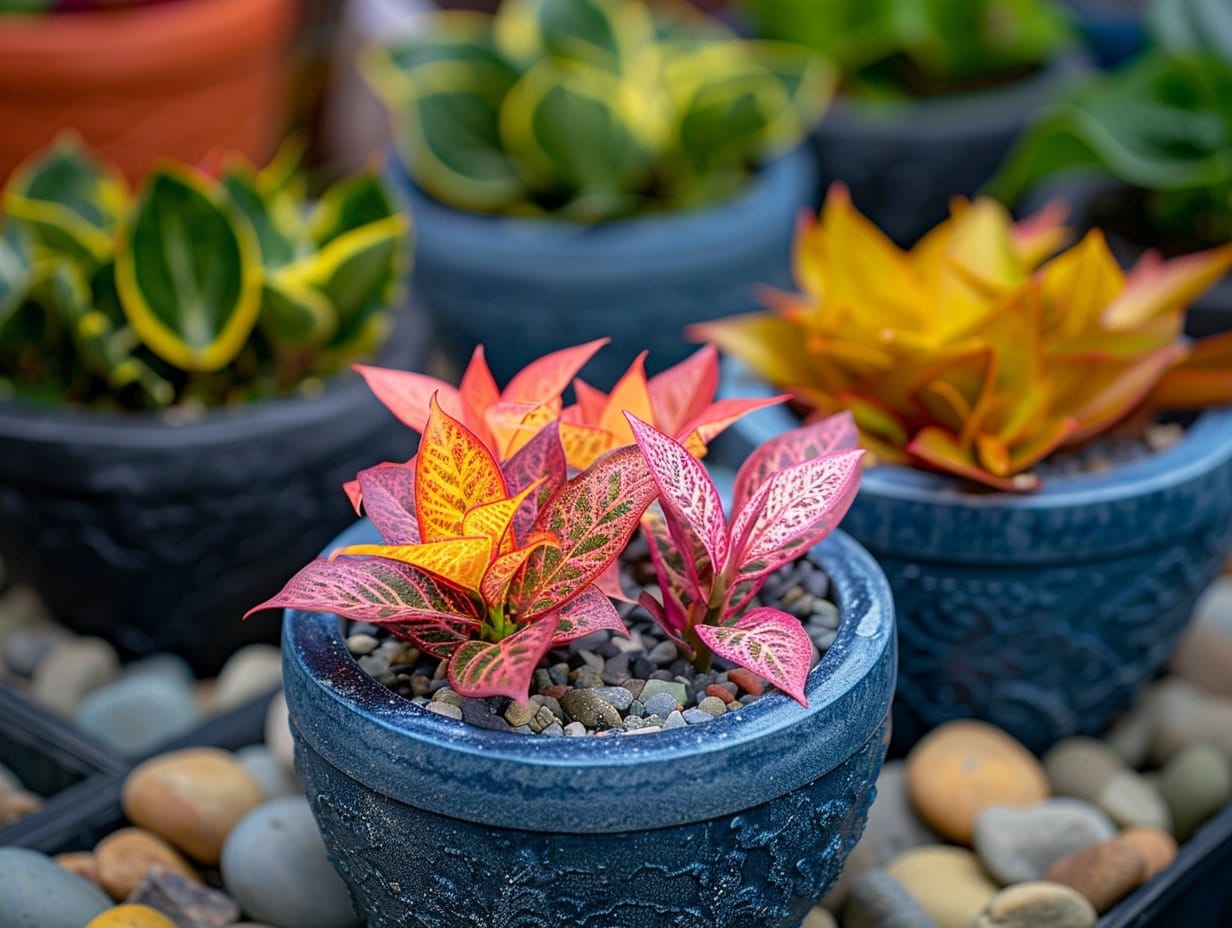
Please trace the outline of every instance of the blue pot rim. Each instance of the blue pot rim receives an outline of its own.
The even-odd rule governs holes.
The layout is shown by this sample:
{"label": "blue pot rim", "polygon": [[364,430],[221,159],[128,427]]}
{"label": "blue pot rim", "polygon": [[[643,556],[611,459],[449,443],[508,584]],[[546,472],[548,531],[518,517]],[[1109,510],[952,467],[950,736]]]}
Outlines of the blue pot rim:
{"label": "blue pot rim", "polygon": [[761,165],[738,195],[721,203],[687,211],[655,213],[593,225],[558,219],[499,216],[462,210],[437,202],[414,184],[402,163],[395,156],[388,159],[386,173],[405,200],[415,220],[418,250],[431,253],[434,263],[456,267],[484,266],[485,272],[538,278],[544,276],[544,264],[550,262],[553,279],[601,276],[627,277],[632,272],[650,273],[691,263],[713,263],[718,256],[736,251],[746,245],[749,227],[758,228],[786,217],[791,221],[801,203],[810,206],[816,183],[815,161],[803,144]]}
{"label": "blue pot rim", "polygon": [[[812,551],[828,572],[844,618],[837,639],[809,677],[807,710],[780,692],[770,692],[750,706],[702,725],[638,736],[547,738],[486,730],[441,717],[397,695],[368,675],[347,652],[337,616],[288,610],[283,625],[284,677],[295,736],[339,769],[379,793],[443,815],[494,826],[569,833],[611,833],[703,821],[749,809],[813,781],[836,768],[870,739],[888,712],[897,668],[893,605],[887,580],[872,557],[851,538],[837,531]],[[339,536],[326,550],[376,533],[365,519]],[[757,770],[756,779],[731,783],[733,770]],[[703,791],[697,784],[720,785]]]}
{"label": "blue pot rim", "polygon": [[[1098,474],[1063,475],[1048,479],[1039,490],[1029,493],[972,492],[964,482],[954,477],[899,465],[879,465],[865,471],[861,482],[860,495],[936,507],[988,510],[1037,510],[1094,508],[1155,493],[1199,477],[1232,461],[1232,407],[1205,411],[1187,428],[1182,439],[1168,448]],[[732,426],[757,445],[801,424],[784,405],[761,409]],[[763,380],[736,359],[723,359],[719,396],[766,397],[777,393]]]}

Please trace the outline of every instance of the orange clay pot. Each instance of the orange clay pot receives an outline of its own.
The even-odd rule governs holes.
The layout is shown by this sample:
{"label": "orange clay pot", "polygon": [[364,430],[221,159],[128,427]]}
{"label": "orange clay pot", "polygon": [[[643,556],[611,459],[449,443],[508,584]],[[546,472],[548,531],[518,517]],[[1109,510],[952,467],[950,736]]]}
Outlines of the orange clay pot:
{"label": "orange clay pot", "polygon": [[132,180],[140,177],[161,156],[197,162],[213,149],[234,149],[263,164],[271,155],[285,127],[287,53],[297,18],[297,0],[175,0],[169,2],[109,11],[0,17],[0,178],[5,178],[26,157],[50,143],[60,129],[75,128],[90,146],[116,163]]}

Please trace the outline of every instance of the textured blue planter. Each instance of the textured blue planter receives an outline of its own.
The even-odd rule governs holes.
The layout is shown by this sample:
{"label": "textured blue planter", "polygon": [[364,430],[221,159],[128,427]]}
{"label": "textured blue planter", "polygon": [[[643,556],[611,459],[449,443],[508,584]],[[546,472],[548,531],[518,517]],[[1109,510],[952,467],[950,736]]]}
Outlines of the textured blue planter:
{"label": "textured blue planter", "polygon": [[[809,678],[807,710],[777,692],[703,726],[638,737],[542,738],[482,730],[434,715],[389,691],[360,670],[348,653],[335,616],[289,612],[284,623],[284,678],[300,772],[328,848],[369,928],[563,928],[794,928],[835,879],[862,829],[884,753],[895,666],[893,608],[884,578],[868,554],[840,532],[816,550],[834,585],[843,620],[838,639]],[[340,537],[335,544],[377,539],[364,521]]]}
{"label": "textured blue planter", "polygon": [[[932,727],[952,718],[972,717],[990,720],[1038,752],[1067,735],[1101,733],[1170,656],[1200,594],[1218,575],[1232,545],[1232,409],[1202,414],[1174,447],[1103,474],[1056,478],[1032,495],[970,492],[948,477],[890,465],[866,471],[857,499],[842,524],[886,570],[896,602],[902,661],[894,713],[894,752],[905,750]],[[799,422],[778,406],[741,419],[712,450],[719,463],[737,465],[750,448]],[[752,395],[769,389],[747,371],[728,365],[720,391],[724,395]]]}
{"label": "textured blue planter", "polygon": [[480,342],[498,383],[504,383],[529,361],[549,351],[610,335],[613,343],[586,367],[582,376],[599,387],[610,387],[641,349],[649,349],[648,370],[662,370],[697,348],[685,342],[681,330],[691,322],[755,310],[757,284],[788,285],[791,241],[798,212],[812,204],[816,171],[806,150],[800,149],[767,166],[738,198],[692,212],[641,217],[592,226],[554,220],[494,217],[447,208],[418,190],[395,163],[389,171],[403,191],[415,219],[417,246],[413,293],[431,315],[438,342],[448,362],[461,368]]}

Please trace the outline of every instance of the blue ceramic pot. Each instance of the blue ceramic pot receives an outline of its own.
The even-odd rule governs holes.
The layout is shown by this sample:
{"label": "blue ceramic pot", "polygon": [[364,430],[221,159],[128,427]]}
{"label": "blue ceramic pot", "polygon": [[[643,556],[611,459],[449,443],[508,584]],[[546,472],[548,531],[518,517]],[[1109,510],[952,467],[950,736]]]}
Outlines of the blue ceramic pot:
{"label": "blue ceramic pot", "polygon": [[[903,752],[931,728],[949,719],[971,717],[990,720],[1039,753],[1064,736],[1101,733],[1170,656],[1200,594],[1218,575],[1232,545],[1232,409],[1202,414],[1173,447],[1102,474],[1054,478],[1033,495],[971,491],[947,476],[889,465],[868,470],[843,525],[879,562],[889,578],[898,613],[902,662],[893,716],[895,753]],[[736,467],[753,446],[800,423],[787,409],[776,407],[741,419],[711,450],[718,462]],[[765,395],[769,388],[747,370],[727,364],[721,395]]]}
{"label": "blue ceramic pot", "polygon": [[402,190],[415,219],[417,245],[413,295],[430,313],[438,342],[447,361],[460,369],[480,342],[498,383],[506,383],[522,366],[546,352],[609,335],[613,342],[585,367],[583,377],[598,387],[609,388],[641,350],[649,348],[648,371],[662,370],[696,350],[681,334],[689,323],[757,309],[755,290],[758,284],[789,285],[792,236],[799,211],[812,205],[816,173],[809,154],[802,148],[766,166],[737,198],[708,208],[588,225],[556,220],[498,217],[464,212],[440,204],[416,188],[395,162],[389,172]]}
{"label": "blue ceramic pot", "polygon": [[1143,13],[1148,0],[1142,0],[1135,7],[1126,0],[1065,0],[1076,23],[1099,68],[1112,69],[1141,53],[1147,43],[1146,31],[1143,20]]}
{"label": "blue ceramic pot", "polygon": [[[830,575],[843,618],[838,638],[807,682],[808,710],[778,692],[708,724],[638,737],[545,738],[484,730],[439,717],[392,693],[361,670],[346,649],[337,617],[289,611],[284,624],[284,677],[299,770],[332,859],[370,928],[562,928],[794,928],[832,883],[862,831],[885,750],[895,667],[893,608],[883,575],[865,551],[839,532],[814,551]],[[377,540],[369,523],[361,522],[331,545]]]}

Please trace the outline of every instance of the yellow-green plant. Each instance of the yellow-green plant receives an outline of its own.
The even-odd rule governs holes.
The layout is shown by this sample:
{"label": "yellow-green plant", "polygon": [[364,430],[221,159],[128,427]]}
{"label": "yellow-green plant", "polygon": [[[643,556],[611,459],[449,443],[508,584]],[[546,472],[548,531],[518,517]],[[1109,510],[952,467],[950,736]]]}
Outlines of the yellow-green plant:
{"label": "yellow-green plant", "polygon": [[4,190],[0,255],[0,386],[6,393],[143,410],[185,402],[214,405],[285,392],[373,353],[390,329],[390,302],[405,260],[407,223],[374,173],[362,173],[330,188],[310,210],[305,204],[296,168],[298,157],[290,146],[260,172],[239,159],[226,159],[215,175],[198,168],[169,163],[153,171],[134,195],[116,169],[92,158],[75,139],[66,137],[16,170]]}
{"label": "yellow-green plant", "polygon": [[825,109],[831,91],[831,72],[815,54],[788,43],[741,41],[729,29],[690,8],[628,0],[505,0],[495,17],[474,13],[441,14],[419,36],[373,54],[367,71],[394,118],[401,155],[414,181],[433,197],[449,205],[478,212],[532,214],[548,211],[583,221],[598,221],[644,211],[685,208],[729,196],[746,182],[751,170],[768,156],[796,144]]}
{"label": "yellow-green plant", "polygon": [[1232,402],[1232,336],[1222,336],[1192,348],[1182,337],[1184,311],[1190,302],[1232,267],[1232,246],[1167,261],[1149,253],[1128,273],[1121,270],[1099,230],[1047,261],[1063,238],[1062,211],[1051,208],[1016,227],[1003,207],[988,199],[955,202],[951,216],[908,252],[901,251],[853,208],[844,188],[832,188],[818,222],[803,223],[793,255],[799,294],[770,294],[770,311],[695,326],[695,336],[716,342],[822,416],[849,407],[861,432],[861,443],[881,461],[941,470],[1003,490],[1032,490],[1040,484],[1031,469],[1052,451],[1093,438],[1153,399],[1174,408]]}

